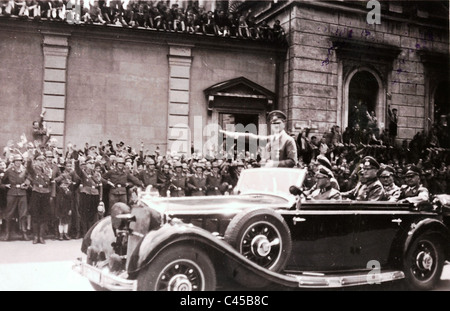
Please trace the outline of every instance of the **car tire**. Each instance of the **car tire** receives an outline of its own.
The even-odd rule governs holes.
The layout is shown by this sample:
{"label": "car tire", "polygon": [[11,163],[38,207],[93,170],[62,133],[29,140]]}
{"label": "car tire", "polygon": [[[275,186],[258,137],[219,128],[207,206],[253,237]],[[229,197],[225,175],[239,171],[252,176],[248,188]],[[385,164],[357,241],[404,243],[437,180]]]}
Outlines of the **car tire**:
{"label": "car tire", "polygon": [[[248,259],[263,267],[275,272],[279,272],[283,270],[290,256],[292,248],[292,243],[290,230],[283,217],[278,213],[271,209],[258,209],[246,210],[238,214],[233,218],[228,226],[224,235],[224,240]],[[254,279],[244,272],[242,267],[237,266],[230,262],[228,266],[232,269],[231,273],[236,281],[242,285],[249,287],[264,287],[269,284],[258,277]]]}
{"label": "car tire", "polygon": [[404,270],[406,281],[406,286],[413,290],[432,290],[440,279],[445,261],[443,247],[440,239],[433,235],[428,234],[424,234],[417,237],[411,244],[406,254],[404,261]]}
{"label": "car tire", "polygon": [[172,245],[160,252],[155,259],[150,262],[139,274],[137,278],[138,284],[137,291],[213,291],[216,287],[216,275],[214,266],[208,255],[200,248],[187,245]]}

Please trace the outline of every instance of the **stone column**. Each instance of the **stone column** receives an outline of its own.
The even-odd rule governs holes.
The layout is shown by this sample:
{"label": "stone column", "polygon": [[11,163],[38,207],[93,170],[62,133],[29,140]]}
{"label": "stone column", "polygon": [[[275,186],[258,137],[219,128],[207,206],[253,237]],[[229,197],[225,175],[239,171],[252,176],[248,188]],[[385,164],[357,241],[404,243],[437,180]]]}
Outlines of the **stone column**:
{"label": "stone column", "polygon": [[58,148],[63,148],[64,144],[65,124],[65,117],[67,73],[67,61],[69,50],[69,46],[68,42],[69,34],[43,33],[44,70],[42,107],[46,110],[44,120],[49,128],[52,130],[51,135],[58,140]]}
{"label": "stone column", "polygon": [[182,154],[190,154],[189,111],[190,83],[190,72],[192,61],[191,50],[192,46],[169,44],[169,53],[168,57],[169,61],[169,96],[168,119],[168,151],[175,152]]}

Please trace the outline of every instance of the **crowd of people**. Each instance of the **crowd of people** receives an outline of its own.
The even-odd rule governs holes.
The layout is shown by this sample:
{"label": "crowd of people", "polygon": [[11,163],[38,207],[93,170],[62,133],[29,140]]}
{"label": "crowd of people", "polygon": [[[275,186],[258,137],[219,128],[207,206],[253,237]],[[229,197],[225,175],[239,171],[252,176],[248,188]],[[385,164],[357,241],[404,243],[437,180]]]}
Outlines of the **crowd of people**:
{"label": "crowd of people", "polygon": [[[44,110],[39,121],[33,122],[31,142],[22,134],[20,142],[10,141],[3,150],[3,157],[0,161],[0,216],[3,240],[10,240],[19,234],[23,240],[29,240],[28,235],[33,234],[33,243],[45,243],[45,238],[51,237],[61,240],[82,237],[97,220],[109,214],[111,207],[117,202],[134,204],[139,188],[149,190],[155,195],[165,197],[223,195],[232,194],[242,170],[257,168],[265,165],[262,155],[236,150],[225,152],[221,151],[214,156],[203,156],[196,150],[191,150],[191,156],[182,155],[162,154],[158,148],[151,152],[143,144],[137,149],[122,142],[100,141],[95,145],[86,144],[80,148],[68,142],[64,152],[57,147],[57,142],[43,121],[45,114]],[[375,196],[359,191],[362,186],[369,187],[367,181],[376,181],[372,190],[378,189],[377,199],[387,200],[399,194],[400,187],[413,179],[431,194],[450,193],[450,149],[442,147],[448,143],[435,138],[436,131],[432,131],[428,136],[420,132],[409,142],[398,145],[391,139],[380,139],[380,143],[365,141],[363,132],[356,127],[343,133],[337,125],[318,139],[306,127],[297,135],[292,134],[291,139],[296,145],[296,152],[285,153],[287,157],[297,156],[296,161],[289,161],[288,167],[307,168],[307,176],[303,186],[306,193],[317,198],[329,198],[369,199]],[[282,124],[286,121],[282,113],[274,113],[270,123]],[[387,195],[393,188],[397,193]]]}
{"label": "crowd of people", "polygon": [[8,17],[12,16],[39,21],[45,20],[50,21],[61,21],[73,24],[80,24],[117,25],[128,28],[139,28],[193,34],[200,34],[227,37],[234,37],[283,43],[285,38],[285,32],[278,19],[271,27],[264,21],[258,24],[250,11],[243,13],[238,13],[233,10],[218,9],[206,11],[204,7],[198,6],[198,2],[181,7],[177,4],[170,5],[169,1],[135,0],[95,0],[91,1],[59,0],[0,0],[0,16]]}

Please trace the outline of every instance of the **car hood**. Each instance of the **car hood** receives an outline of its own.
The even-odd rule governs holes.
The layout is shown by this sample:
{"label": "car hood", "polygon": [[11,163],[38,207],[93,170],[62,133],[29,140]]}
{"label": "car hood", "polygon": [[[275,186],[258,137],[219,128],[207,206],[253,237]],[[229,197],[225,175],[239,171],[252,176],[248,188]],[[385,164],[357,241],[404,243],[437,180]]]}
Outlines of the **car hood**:
{"label": "car hood", "polygon": [[295,202],[295,198],[286,196],[271,194],[248,193],[248,194],[221,196],[188,197],[172,198],[145,198],[141,199],[141,203],[159,212],[170,215],[181,214],[194,214],[198,215],[203,214],[229,214],[236,213],[244,209],[254,207],[262,207],[278,209],[289,209]]}

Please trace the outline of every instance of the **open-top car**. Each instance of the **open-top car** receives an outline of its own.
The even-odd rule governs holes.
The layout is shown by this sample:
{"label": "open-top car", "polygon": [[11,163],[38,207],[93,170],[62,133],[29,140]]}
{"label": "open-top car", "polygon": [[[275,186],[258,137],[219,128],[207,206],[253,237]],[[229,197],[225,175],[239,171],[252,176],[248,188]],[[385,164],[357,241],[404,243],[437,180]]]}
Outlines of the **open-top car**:
{"label": "open-top car", "polygon": [[130,206],[117,202],[112,208],[110,214],[92,227],[83,240],[82,251],[85,255],[76,262],[74,269],[87,277],[96,289],[123,290],[216,290],[228,279],[248,288],[262,288],[270,285],[311,288],[329,288],[379,283],[403,279],[411,289],[427,290],[432,288],[440,278],[444,263],[449,257],[450,196],[440,196],[432,202],[416,206],[408,203],[342,201],[331,200],[325,201],[306,200],[300,191],[307,171],[300,169],[276,168],[259,168],[242,171],[234,195],[197,197],[167,198],[156,197],[147,192],[141,192],[137,203]]}

